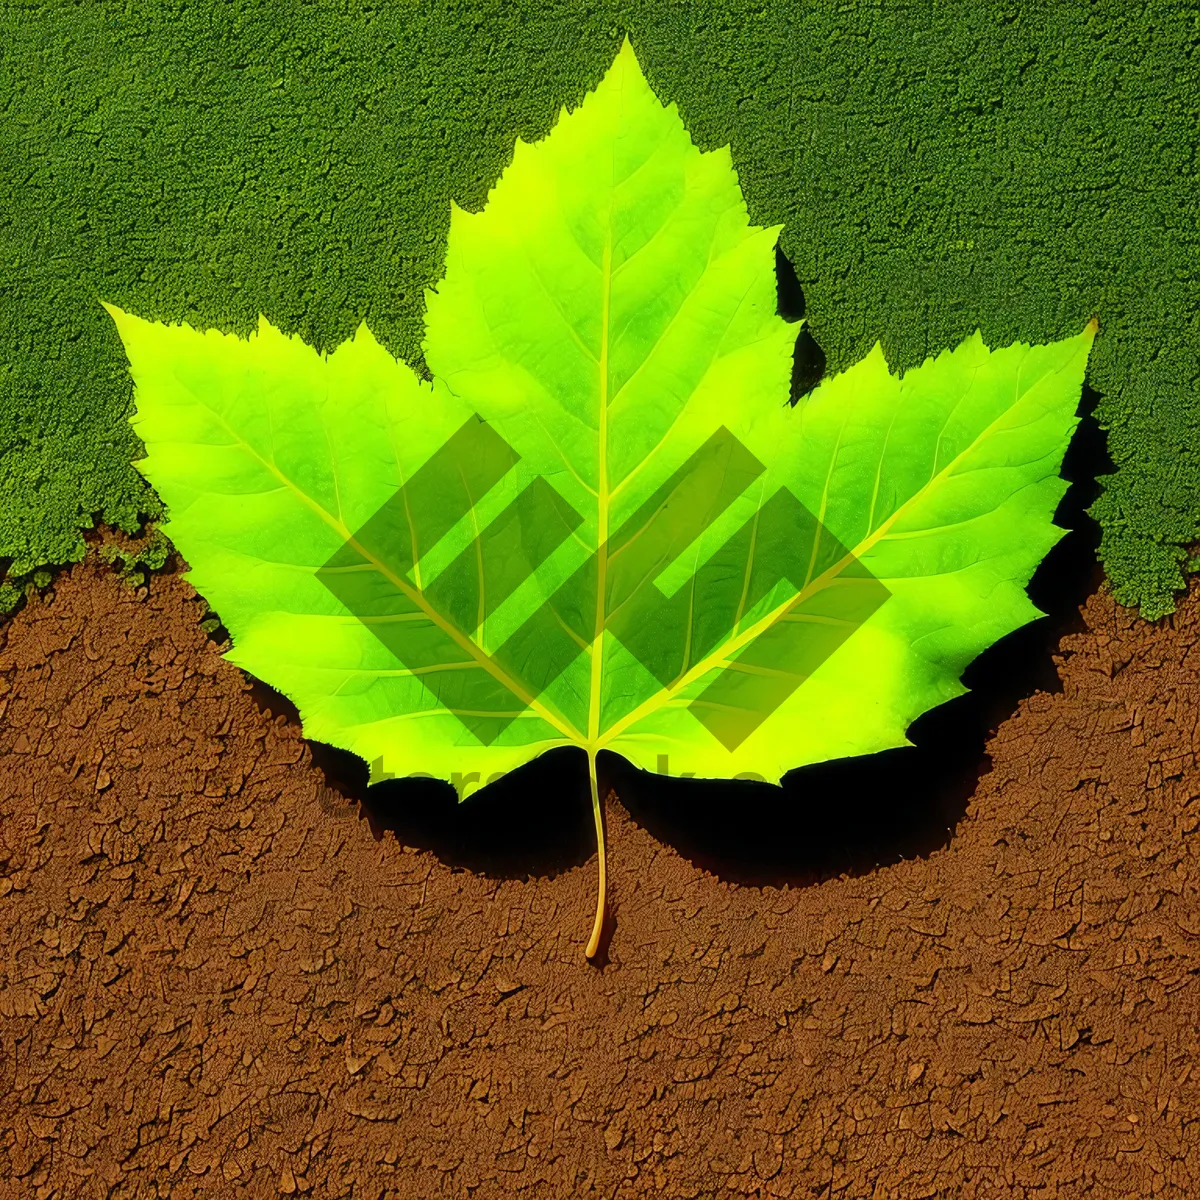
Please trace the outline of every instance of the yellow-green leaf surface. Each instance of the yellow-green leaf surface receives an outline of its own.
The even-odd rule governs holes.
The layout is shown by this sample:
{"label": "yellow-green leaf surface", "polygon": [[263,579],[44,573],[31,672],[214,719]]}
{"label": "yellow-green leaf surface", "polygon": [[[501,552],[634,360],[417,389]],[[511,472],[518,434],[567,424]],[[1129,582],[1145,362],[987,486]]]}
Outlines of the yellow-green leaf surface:
{"label": "yellow-green leaf surface", "polygon": [[787,397],[796,328],[777,315],[773,249],[780,229],[751,226],[728,149],[700,153],[673,108],[655,98],[627,42],[600,86],[535,146],[522,143],[479,214],[453,209],[444,279],[429,293],[425,350],[432,386],[381,348],[365,327],[328,357],[263,322],[249,339],[148,322],[109,306],[131,361],[144,472],[169,507],[166,531],[190,565],[189,577],[233,635],[229,658],[293,699],[309,736],[362,755],[377,778],[418,774],[485,782],[558,745],[581,746],[590,756],[609,748],[642,767],[707,777],[757,776],[770,781],[803,764],[902,745],[916,716],[962,692],[962,669],[993,641],[1037,616],[1024,585],[1063,531],[1052,523],[1095,322],[1063,342],[989,350],[977,336],[898,378],[878,349],[792,409]]}

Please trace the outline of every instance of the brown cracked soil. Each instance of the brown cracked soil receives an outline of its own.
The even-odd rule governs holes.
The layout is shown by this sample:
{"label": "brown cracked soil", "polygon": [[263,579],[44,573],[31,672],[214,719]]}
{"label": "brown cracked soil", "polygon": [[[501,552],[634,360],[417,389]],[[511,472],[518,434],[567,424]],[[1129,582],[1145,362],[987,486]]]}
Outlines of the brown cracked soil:
{"label": "brown cracked soil", "polygon": [[[247,1197],[847,1197],[1186,1197],[1200,1194],[1200,903],[1198,731],[1200,587],[1172,618],[1150,626],[1097,591],[1058,650],[1062,690],[1033,693],[987,742],[992,768],[978,780],[935,779],[936,757],[887,758],[882,769],[801,774],[798,789],[720,792],[608,769],[623,802],[609,804],[611,922],[599,967],[583,961],[597,875],[582,756],[562,755],[457,808],[435,784],[382,784],[365,797],[351,760],[303,740],[293,713],[227,662],[200,625],[205,605],[176,573],[136,590],[91,557],[10,620],[0,658],[0,1194],[21,1198]],[[902,764],[917,761],[942,800],[922,800]]]}

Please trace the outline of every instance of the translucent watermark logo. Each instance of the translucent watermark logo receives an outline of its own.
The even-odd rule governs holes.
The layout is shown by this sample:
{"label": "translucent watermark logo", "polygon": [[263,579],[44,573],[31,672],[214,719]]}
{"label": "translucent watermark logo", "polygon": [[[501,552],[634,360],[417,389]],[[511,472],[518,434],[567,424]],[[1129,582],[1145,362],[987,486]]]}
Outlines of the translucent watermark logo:
{"label": "translucent watermark logo", "polygon": [[[317,572],[317,576],[413,676],[484,745],[490,745],[607,632],[618,640],[664,690],[678,685],[746,626],[747,615],[786,583],[798,599],[746,641],[688,704],[688,712],[732,752],[886,601],[890,592],[784,487],[775,491],[669,596],[656,582],[763,474],[766,468],[722,426],[489,655],[477,641],[486,622],[586,521],[544,478],[535,478],[431,580],[420,578],[419,564],[519,462],[520,457],[484,420],[473,416]],[[491,782],[464,776],[457,790]]]}
{"label": "translucent watermark logo", "polygon": [[[462,800],[480,789],[505,777],[509,772],[495,772],[488,775],[478,772],[453,772],[448,782]],[[319,803],[322,812],[331,817],[338,818],[357,816],[359,811],[356,802],[341,800],[337,793],[327,789],[320,792]],[[371,778],[375,783],[400,779],[409,780],[426,779],[443,783],[447,782],[428,773],[416,772],[401,777],[384,769],[383,761],[380,757],[371,764]],[[665,776],[672,776],[668,754],[658,754],[654,774]],[[766,777],[754,772],[744,772],[733,777],[737,781],[767,783]],[[681,772],[678,777],[682,779],[696,778],[693,772]]]}

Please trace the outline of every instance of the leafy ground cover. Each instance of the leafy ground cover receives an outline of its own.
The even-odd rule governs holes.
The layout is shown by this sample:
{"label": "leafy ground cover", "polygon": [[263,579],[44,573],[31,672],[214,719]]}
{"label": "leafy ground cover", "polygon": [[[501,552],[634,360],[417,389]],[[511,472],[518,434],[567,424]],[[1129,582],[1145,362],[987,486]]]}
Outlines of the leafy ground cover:
{"label": "leafy ground cover", "polygon": [[515,135],[534,141],[600,78],[628,30],[657,92],[673,101],[703,149],[729,143],[755,224],[783,224],[782,246],[803,286],[810,330],[797,383],[810,382],[822,355],[833,372],[858,361],[879,336],[892,367],[904,369],[981,328],[988,345],[1066,338],[1097,314],[1103,327],[1088,369],[1116,468],[1093,510],[1103,526],[1102,556],[1119,599],[1153,617],[1170,610],[1188,540],[1199,531],[1200,311],[1193,302],[1199,256],[1193,201],[1200,108],[1200,14],[1168,0],[1133,8],[1113,3],[1028,9],[962,3],[891,11],[833,4],[444,3],[395,7],[357,0],[332,8],[248,0],[235,14],[213,3],[43,5],[10,0],[0,8],[0,187],[0,557],[12,560],[0,602],[10,608],[37,567],[78,559],[94,513],[129,531],[163,511],[129,463],[138,450],[127,423],[131,394],[118,341],[96,301],[102,295],[129,310],[249,334],[260,313],[330,351],[366,319],[391,351],[418,364],[424,292],[442,269],[450,200],[477,209],[511,154]]}

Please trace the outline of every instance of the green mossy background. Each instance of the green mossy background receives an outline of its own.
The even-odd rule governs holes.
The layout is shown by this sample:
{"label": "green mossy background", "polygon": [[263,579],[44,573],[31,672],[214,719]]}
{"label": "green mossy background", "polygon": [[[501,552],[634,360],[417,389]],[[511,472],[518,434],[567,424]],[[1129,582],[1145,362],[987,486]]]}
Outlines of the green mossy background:
{"label": "green mossy background", "polygon": [[10,609],[38,568],[80,559],[93,515],[131,533],[163,511],[130,462],[140,451],[128,423],[133,394],[119,340],[99,298],[146,317],[249,333],[260,314],[330,351],[364,319],[392,352],[419,364],[425,289],[440,277],[451,202],[477,209],[511,156],[515,137],[537,140],[603,76],[627,31],[651,82],[705,150],[729,142],[754,222],[786,224],[781,243],[804,289],[809,327],[835,373],[881,342],[893,367],[905,368],[981,329],[990,346],[1071,336],[1095,313],[1102,323],[1088,373],[1116,468],[1092,511],[1103,527],[1101,554],[1118,599],[1154,618],[1171,610],[1188,544],[1200,535],[1200,241],[1196,184],[1200,135],[1200,7],[1185,3],[983,3],[671,2],[332,0],[83,0],[42,4],[0,0],[0,565],[11,559],[0,605]]}

